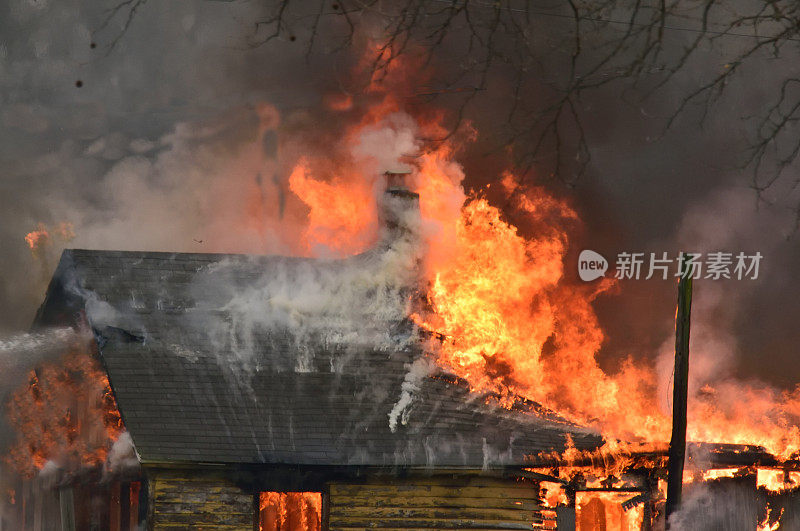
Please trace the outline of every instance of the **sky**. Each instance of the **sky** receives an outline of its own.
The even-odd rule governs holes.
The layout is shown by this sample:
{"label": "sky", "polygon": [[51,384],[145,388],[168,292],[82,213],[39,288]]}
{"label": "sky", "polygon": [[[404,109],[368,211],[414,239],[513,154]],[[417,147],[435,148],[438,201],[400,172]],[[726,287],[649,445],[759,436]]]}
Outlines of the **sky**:
{"label": "sky", "polygon": [[[72,0],[9,0],[0,4],[0,272],[0,333],[12,334],[29,328],[61,250],[66,247],[188,251],[287,252],[284,236],[233,229],[254,179],[274,179],[276,193],[285,193],[285,168],[275,167],[264,173],[264,154],[272,149],[271,108],[290,118],[282,127],[298,130],[317,128],[312,110],[340,86],[349,61],[326,54],[325,43],[308,56],[303,41],[281,38],[261,46],[252,46],[253,21],[265,16],[259,2],[146,2],[123,34],[119,17],[103,26],[109,3]],[[697,85],[710,67],[725,59],[725,41],[703,51],[669,88],[641,100],[612,85],[586,95],[580,104],[592,159],[584,175],[569,187],[557,179],[539,179],[542,184],[575,205],[585,225],[572,242],[574,252],[586,247],[600,252],[612,261],[618,252],[675,252],[682,250],[761,252],[763,259],[758,280],[696,282],[695,343],[726,363],[709,368],[787,388],[800,381],[800,363],[795,362],[800,333],[795,317],[800,309],[800,255],[794,230],[793,191],[777,187],[760,204],[750,186],[750,172],[738,166],[750,135],[746,116],[762,108],[771,96],[769,83],[783,63],[755,61],[703,123],[697,109],[689,108],[667,132],[662,129],[682,92]],[[627,356],[653,358],[669,344],[675,301],[674,281],[629,280],[595,301],[595,306],[608,337],[599,359],[611,369]],[[501,176],[478,150],[463,155],[467,187],[477,189]],[[53,247],[34,256],[23,237],[42,223],[51,228],[68,221],[75,237],[55,238]],[[479,104],[473,117],[477,127],[496,119],[489,104]],[[568,263],[564,274],[578,277],[575,263]]]}

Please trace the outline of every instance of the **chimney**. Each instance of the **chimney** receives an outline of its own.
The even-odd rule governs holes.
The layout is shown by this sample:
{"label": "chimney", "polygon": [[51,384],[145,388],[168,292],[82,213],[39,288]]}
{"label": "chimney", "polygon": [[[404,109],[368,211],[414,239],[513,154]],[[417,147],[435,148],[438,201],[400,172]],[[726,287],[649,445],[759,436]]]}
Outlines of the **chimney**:
{"label": "chimney", "polygon": [[384,240],[390,242],[403,238],[407,239],[417,237],[420,221],[419,195],[413,192],[407,187],[406,178],[412,171],[403,171],[388,171],[384,173],[387,185],[379,206],[379,221],[384,234]]}

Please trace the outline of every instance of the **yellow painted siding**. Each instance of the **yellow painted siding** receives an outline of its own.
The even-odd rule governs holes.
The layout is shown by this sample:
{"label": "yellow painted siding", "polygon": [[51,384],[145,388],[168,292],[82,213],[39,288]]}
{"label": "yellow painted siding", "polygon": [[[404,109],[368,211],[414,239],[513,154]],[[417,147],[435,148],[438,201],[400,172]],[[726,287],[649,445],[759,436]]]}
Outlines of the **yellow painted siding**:
{"label": "yellow painted siding", "polygon": [[157,474],[152,480],[153,507],[152,512],[152,530],[168,530],[253,531],[255,514],[253,496],[224,479],[183,477],[177,474]]}
{"label": "yellow painted siding", "polygon": [[372,528],[389,529],[477,529],[491,530],[512,529],[538,529],[542,523],[538,483],[477,477],[463,478],[444,476],[383,482],[377,481],[360,484],[346,484],[334,483],[329,485],[329,530],[334,531],[347,531]]}

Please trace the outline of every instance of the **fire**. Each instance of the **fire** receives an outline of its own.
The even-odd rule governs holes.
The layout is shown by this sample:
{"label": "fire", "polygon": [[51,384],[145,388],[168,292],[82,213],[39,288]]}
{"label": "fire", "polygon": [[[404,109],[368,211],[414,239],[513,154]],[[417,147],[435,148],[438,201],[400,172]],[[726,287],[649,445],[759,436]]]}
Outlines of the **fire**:
{"label": "fire", "polygon": [[[369,205],[372,192],[368,186],[348,186],[339,178],[334,176],[331,182],[316,180],[310,176],[310,169],[307,161],[301,160],[294,168],[289,179],[290,190],[299,196],[310,208],[307,230],[304,235],[307,251],[313,251],[323,246],[338,255],[354,254],[364,249],[371,243],[377,211],[365,213],[364,209],[354,209],[352,205]],[[343,193],[343,188],[347,188],[347,192]]]}
{"label": "fire", "polygon": [[34,251],[44,245],[48,241],[50,237],[44,224],[40,223],[36,230],[30,232],[25,236],[25,240],[31,250]]}
{"label": "fire", "polygon": [[777,456],[785,459],[800,451],[800,387],[791,392],[778,392],[772,389],[743,382],[729,381],[713,385],[709,385],[704,393],[690,402],[688,433],[692,440],[701,441],[723,441],[733,443],[762,445]]}
{"label": "fire", "polygon": [[29,373],[27,383],[12,393],[8,401],[7,418],[18,436],[5,458],[22,475],[31,476],[37,473],[50,461],[62,468],[73,471],[83,467],[96,467],[104,464],[110,448],[123,431],[123,425],[106,376],[96,360],[83,349],[75,348],[60,360],[46,363]]}
{"label": "fire", "polygon": [[350,94],[336,93],[329,93],[324,98],[324,102],[327,108],[334,111],[344,112],[352,109],[353,105],[353,98]]}
{"label": "fire", "polygon": [[764,488],[768,491],[776,493],[787,491],[800,487],[800,472],[769,469],[759,469],[757,472],[757,485]]}
{"label": "fire", "polygon": [[582,492],[577,494],[576,529],[583,531],[598,530],[630,530],[640,528],[643,516],[643,508],[641,504],[633,507],[626,511],[623,507],[623,503],[634,496],[630,493],[606,492]]}
{"label": "fire", "polygon": [[320,493],[312,492],[261,492],[260,497],[259,510],[259,531],[319,531],[321,527],[321,515],[322,499]]}
{"label": "fire", "polygon": [[[413,98],[408,79],[424,80],[425,72],[412,63],[391,60],[391,50],[375,45],[365,64],[379,65],[366,82],[368,88],[358,95],[331,96],[325,104],[346,125],[333,144],[306,150],[291,163],[288,184],[294,201],[304,207],[305,226],[296,253],[319,256],[345,256],[362,252],[375,243],[378,224],[376,198],[382,184],[374,178],[390,163],[410,166],[409,186],[420,195],[422,234],[426,248],[423,289],[427,305],[411,315],[415,323],[438,339],[429,352],[440,368],[466,380],[474,391],[496,393],[506,405],[521,395],[577,423],[597,429],[608,438],[661,443],[669,439],[670,413],[660,407],[655,366],[633,355],[613,370],[601,368],[596,357],[606,338],[591,304],[614,285],[610,280],[582,284],[564,273],[574,237],[581,232],[580,215],[569,203],[542,188],[529,185],[511,171],[498,171],[502,209],[480,192],[467,193],[461,185],[466,175],[457,158],[462,144],[474,140],[478,133],[467,124],[452,135],[445,123],[445,113]],[[72,353],[72,369],[47,366],[31,375],[30,384],[12,397],[11,408],[23,437],[13,451],[13,460],[28,469],[39,469],[49,460],[72,456],[80,462],[97,463],[104,459],[108,444],[119,435],[119,416],[106,399],[109,385],[99,370]],[[800,450],[800,389],[782,393],[749,383],[731,381],[706,384],[700,397],[690,398],[688,440],[757,444],[784,458]],[[61,397],[66,389],[101,399],[88,401],[103,420],[97,427],[82,421]],[[51,228],[41,224],[24,238],[34,253],[57,238],[68,239],[74,235],[68,223]],[[264,131],[273,129],[279,121],[276,109],[265,106],[261,111]],[[257,200],[251,216],[261,224],[272,210]],[[77,434],[87,430],[105,434],[88,447]],[[616,460],[628,454],[618,448],[609,448]],[[54,451],[59,443],[66,454]],[[386,151],[371,158],[371,151]],[[86,378],[73,378],[82,371]]]}
{"label": "fire", "polygon": [[[418,326],[440,340],[431,352],[440,367],[466,380],[474,391],[497,393],[505,404],[518,395],[533,400],[571,420],[596,429],[609,438],[662,443],[669,440],[671,412],[661,406],[656,368],[642,357],[629,357],[613,370],[601,369],[596,357],[606,338],[591,303],[614,285],[612,281],[581,283],[565,274],[565,262],[570,256],[571,238],[582,230],[578,214],[570,204],[540,188],[525,184],[510,170],[498,175],[505,201],[502,210],[480,193],[467,194],[461,185],[465,174],[456,159],[461,145],[478,135],[469,125],[448,136],[442,111],[409,100],[408,78],[425,75],[411,64],[389,60],[388,50],[376,45],[367,63],[382,66],[361,97],[348,100],[346,107],[350,117],[356,116],[342,132],[339,145],[330,148],[337,160],[307,154],[294,165],[289,187],[309,209],[304,245],[308,254],[320,254],[320,246],[340,256],[364,251],[374,240],[377,187],[373,176],[386,169],[365,160],[361,140],[381,127],[388,144],[403,138],[404,127],[414,132],[414,151],[398,150],[392,161],[407,163],[413,170],[408,183],[419,195],[426,252],[424,271],[427,306],[411,316]],[[749,383],[728,381],[705,385],[703,395],[690,398],[688,440],[762,445],[784,458],[800,450],[800,389],[782,394]]]}
{"label": "fire", "polygon": [[702,477],[703,481],[725,478],[733,478],[739,472],[739,468],[729,468],[725,469],[714,469],[705,471],[702,473]]}
{"label": "fire", "polygon": [[569,504],[569,499],[562,485],[558,483],[544,481],[540,483],[542,501],[543,507],[554,508],[560,505],[565,505]]}
{"label": "fire", "polygon": [[577,223],[577,215],[569,206],[538,189],[518,192],[512,175],[505,175],[504,183],[516,194],[516,205],[538,233],[526,239],[519,229],[505,220],[501,211],[481,197],[468,198],[455,222],[455,245],[448,262],[432,265],[435,272],[427,298],[433,310],[429,315],[415,317],[419,325],[445,338],[437,354],[441,365],[470,382],[475,391],[493,390],[527,397],[578,421],[591,425],[603,418],[607,432],[613,419],[615,432],[620,436],[635,434],[662,441],[669,427],[665,417],[658,416],[652,389],[642,382],[654,381],[650,372],[627,362],[617,375],[606,375],[597,364],[595,355],[604,337],[590,304],[596,294],[609,287],[608,283],[589,288],[568,283],[563,280],[564,261],[568,248],[567,226]]}
{"label": "fire", "polygon": [[771,518],[771,507],[768,506],[765,518],[760,522],[757,527],[757,531],[775,531],[780,528],[780,520],[783,515],[784,510],[785,509],[781,508],[780,512],[774,522],[770,523]]}
{"label": "fire", "polygon": [[63,241],[67,242],[73,239],[75,235],[73,227],[71,223],[63,222],[50,229],[43,223],[39,223],[36,229],[28,233],[24,238],[31,251],[35,254],[48,245],[52,244],[54,236]]}

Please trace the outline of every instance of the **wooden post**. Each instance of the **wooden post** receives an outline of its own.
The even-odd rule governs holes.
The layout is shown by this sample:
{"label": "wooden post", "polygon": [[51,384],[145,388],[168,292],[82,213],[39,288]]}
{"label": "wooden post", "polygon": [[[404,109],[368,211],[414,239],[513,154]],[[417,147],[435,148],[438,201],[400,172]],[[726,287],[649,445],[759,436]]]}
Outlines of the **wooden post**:
{"label": "wooden post", "polygon": [[129,492],[130,514],[129,527],[127,528],[131,531],[135,531],[138,530],[139,518],[139,504],[141,484],[138,480],[130,483]]}
{"label": "wooden post", "polygon": [[60,500],[61,522],[61,527],[62,531],[76,531],[74,497],[72,487],[62,487],[59,491]]}
{"label": "wooden post", "polygon": [[680,506],[686,444],[689,355],[690,321],[692,290],[691,272],[688,267],[687,255],[681,254],[680,271],[681,275],[678,286],[678,304],[676,316],[676,340],[673,397],[673,414],[672,431],[669,449],[667,494],[666,505],[666,518],[675,513]]}
{"label": "wooden post", "polygon": [[576,516],[577,494],[573,486],[568,485],[564,487],[568,502],[567,507],[558,507],[556,511],[557,513],[557,531],[576,531]]}
{"label": "wooden post", "polygon": [[119,481],[115,481],[110,485],[109,498],[109,527],[111,531],[121,531],[121,486]]}
{"label": "wooden post", "polygon": [[43,498],[45,494],[45,490],[42,481],[38,480],[32,480],[34,501],[33,526],[33,531],[43,531]]}
{"label": "wooden post", "polygon": [[120,482],[119,495],[119,520],[120,522],[119,527],[120,531],[131,531],[130,522],[131,518],[130,514],[131,508],[130,482]]}
{"label": "wooden post", "polygon": [[576,508],[573,506],[560,506],[556,508],[556,531],[576,531]]}

